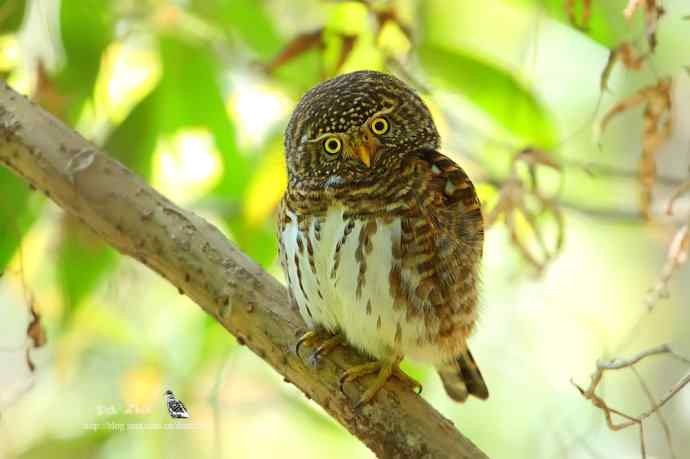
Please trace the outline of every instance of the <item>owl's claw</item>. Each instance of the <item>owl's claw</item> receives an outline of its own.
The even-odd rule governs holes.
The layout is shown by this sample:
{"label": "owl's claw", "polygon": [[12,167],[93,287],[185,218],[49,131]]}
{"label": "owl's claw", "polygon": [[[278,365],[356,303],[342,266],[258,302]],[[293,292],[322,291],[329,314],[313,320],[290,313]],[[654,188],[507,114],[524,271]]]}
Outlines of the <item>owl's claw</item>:
{"label": "owl's claw", "polygon": [[331,337],[326,339],[319,344],[316,348],[309,356],[307,360],[308,364],[313,367],[317,367],[320,361],[321,357],[328,354],[344,342],[344,337],[340,334],[336,334]]}
{"label": "owl's claw", "polygon": [[291,351],[298,357],[300,357],[299,350],[302,345],[306,343],[309,346],[314,342],[318,340],[319,335],[317,331],[312,330],[303,334],[294,344],[291,348]]}
{"label": "owl's claw", "polygon": [[336,348],[336,347],[344,342],[344,338],[343,335],[339,334],[332,335],[326,332],[311,330],[300,337],[291,349],[297,356],[301,358],[299,351],[303,344],[309,347],[315,348],[305,361],[308,364],[313,367],[317,366],[322,356],[326,355]]}
{"label": "owl's claw", "polygon": [[355,380],[367,375],[377,373],[376,377],[355,404],[354,407],[356,409],[370,402],[391,376],[394,376],[413,388],[417,389],[421,392],[421,384],[411,378],[401,371],[398,366],[400,359],[391,362],[379,361],[367,363],[353,367],[343,372],[338,381],[340,392],[347,396],[344,390],[344,384]]}

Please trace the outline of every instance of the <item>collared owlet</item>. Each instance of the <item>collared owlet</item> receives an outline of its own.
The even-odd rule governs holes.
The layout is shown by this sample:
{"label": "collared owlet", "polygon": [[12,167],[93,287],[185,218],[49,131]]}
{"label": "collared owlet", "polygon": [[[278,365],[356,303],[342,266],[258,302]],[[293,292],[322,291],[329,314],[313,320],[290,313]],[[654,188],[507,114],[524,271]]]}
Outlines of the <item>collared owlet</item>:
{"label": "collared owlet", "polygon": [[397,364],[405,357],[435,365],[450,398],[463,402],[470,394],[482,399],[488,398],[488,389],[466,343],[477,318],[478,278],[483,242],[483,224],[479,198],[467,174],[450,159],[438,152],[440,139],[428,108],[416,93],[399,79],[379,72],[358,71],[323,82],[305,94],[292,114],[284,139],[289,184],[280,206],[278,226],[281,263],[286,277],[292,304],[296,306],[311,330],[299,341],[317,345],[311,359],[315,359],[344,341],[374,358],[373,362],[346,370],[340,378],[341,385],[367,374],[377,375],[357,404],[370,401],[391,375],[405,379]]}

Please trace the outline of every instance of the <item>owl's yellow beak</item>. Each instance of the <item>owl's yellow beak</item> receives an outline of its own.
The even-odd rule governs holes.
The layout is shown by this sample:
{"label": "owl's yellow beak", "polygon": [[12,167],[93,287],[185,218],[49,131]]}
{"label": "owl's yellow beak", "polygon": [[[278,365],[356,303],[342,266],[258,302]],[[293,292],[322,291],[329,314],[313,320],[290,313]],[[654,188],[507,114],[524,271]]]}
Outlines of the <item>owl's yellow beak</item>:
{"label": "owl's yellow beak", "polygon": [[371,167],[371,154],[369,150],[368,146],[362,145],[358,145],[356,153],[359,158],[367,167]]}
{"label": "owl's yellow beak", "polygon": [[360,138],[355,147],[355,153],[362,163],[369,168],[371,167],[372,161],[375,157],[377,151],[381,144],[379,140],[366,128],[364,128]]}

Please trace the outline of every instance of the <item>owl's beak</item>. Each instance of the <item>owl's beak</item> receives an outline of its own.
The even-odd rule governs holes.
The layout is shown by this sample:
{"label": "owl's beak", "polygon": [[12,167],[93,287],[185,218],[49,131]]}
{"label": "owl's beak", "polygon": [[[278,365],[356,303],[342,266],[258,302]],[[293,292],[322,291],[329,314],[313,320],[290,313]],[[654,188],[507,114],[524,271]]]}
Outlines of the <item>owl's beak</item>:
{"label": "owl's beak", "polygon": [[365,128],[361,134],[360,140],[355,148],[355,154],[363,164],[370,168],[377,151],[381,145],[380,141],[371,133],[367,131],[369,130]]}
{"label": "owl's beak", "polygon": [[359,145],[357,149],[357,155],[362,162],[363,163],[368,167],[372,166],[371,165],[371,155],[370,151],[368,147],[364,145]]}

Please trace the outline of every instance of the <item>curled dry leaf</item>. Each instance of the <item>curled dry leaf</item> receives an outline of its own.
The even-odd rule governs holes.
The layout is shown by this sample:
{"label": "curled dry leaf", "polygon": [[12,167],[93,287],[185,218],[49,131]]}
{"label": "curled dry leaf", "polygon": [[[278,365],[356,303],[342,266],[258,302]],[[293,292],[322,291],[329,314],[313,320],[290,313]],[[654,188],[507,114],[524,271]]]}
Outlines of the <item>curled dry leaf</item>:
{"label": "curled dry leaf", "polygon": [[33,301],[30,306],[31,319],[27,327],[26,334],[30,341],[30,345],[26,349],[26,361],[27,365],[31,371],[34,371],[35,367],[30,357],[30,352],[32,348],[39,348],[45,345],[47,341],[45,330],[42,325],[40,316],[36,310]]}
{"label": "curled dry leaf", "polygon": [[619,61],[621,61],[626,69],[635,70],[640,70],[644,61],[648,55],[639,53],[630,42],[625,42],[614,49],[610,50],[609,57],[600,79],[600,87],[602,91],[608,90],[608,81],[614,65]]}
{"label": "curled dry leaf", "polygon": [[398,27],[407,38],[408,40],[412,41],[413,37],[412,29],[400,19],[396,9],[393,7],[389,7],[382,10],[376,11],[372,9],[376,23],[376,35],[379,35],[386,23],[391,22],[398,26]]}
{"label": "curled dry leaf", "polygon": [[[269,62],[264,65],[264,71],[269,74],[273,73],[277,69],[305,53],[313,49],[323,50],[326,46],[326,42],[324,38],[325,28],[320,28],[314,31],[301,34],[296,37],[292,40]],[[339,72],[342,67],[351,53],[358,37],[350,34],[338,33],[342,42],[337,62],[335,68],[335,73]],[[326,74],[321,76],[325,78]]]}
{"label": "curled dry leaf", "polygon": [[652,309],[657,301],[661,298],[669,297],[669,284],[672,277],[688,259],[688,255],[690,251],[690,232],[689,227],[690,223],[686,223],[675,233],[669,246],[666,261],[655,284],[650,290],[647,295],[646,301],[648,308]]}
{"label": "curled dry leaf", "polygon": [[645,217],[649,219],[652,199],[652,192],[656,177],[656,157],[662,144],[670,137],[673,124],[671,91],[672,81],[670,77],[659,80],[655,85],[645,87],[614,105],[605,115],[602,120],[600,126],[601,131],[604,131],[613,117],[645,103],[644,118],[643,142],[640,163],[639,176],[642,187],[640,199],[641,211]]}
{"label": "curled dry leaf", "polygon": [[36,311],[34,306],[32,305],[30,310],[31,314],[31,320],[27,327],[27,337],[29,337],[32,343],[33,347],[41,347],[45,345],[47,341],[45,331],[42,325],[40,315]]}
{"label": "curled dry leaf", "polygon": [[635,13],[640,7],[644,7],[645,27],[645,32],[651,53],[655,50],[657,44],[656,33],[658,22],[665,13],[664,9],[657,0],[629,0],[629,1],[623,12],[625,18],[629,21]]}
{"label": "curled dry leaf", "polygon": [[374,2],[367,0],[355,0],[355,1],[364,5],[374,17],[375,25],[375,35],[379,35],[384,26],[387,22],[391,22],[397,25],[405,36],[411,41],[413,37],[412,29],[400,19],[398,11],[394,5],[388,4],[394,2],[384,2],[382,5],[381,2]]}
{"label": "curled dry leaf", "polygon": [[[32,300],[27,298],[30,317],[26,330],[26,340],[20,344],[0,348],[0,410],[14,403],[33,386],[35,366],[31,358],[31,350],[45,345],[47,341],[46,334],[41,322],[41,318]],[[2,320],[9,320],[6,316]]]}
{"label": "curled dry leaf", "polygon": [[[564,223],[562,213],[555,200],[547,197],[542,191],[538,180],[537,167],[544,166],[560,172],[561,166],[553,157],[543,150],[532,148],[526,148],[516,154],[512,160],[510,176],[501,186],[498,200],[484,220],[487,228],[493,225],[499,218],[503,217],[513,244],[527,262],[528,261],[540,274],[546,266],[561,250],[564,237]],[[538,221],[538,217],[545,215],[551,216],[556,223],[557,231],[555,240],[550,248],[546,241],[543,230]],[[539,250],[530,249],[528,240],[520,235],[517,226],[520,219],[524,221],[533,235]],[[528,184],[523,183],[518,174],[518,164],[526,165],[530,179]],[[536,201],[537,208],[527,205],[530,199]]]}
{"label": "curled dry leaf", "polygon": [[[300,34],[290,41],[276,56],[263,66],[265,72],[271,74],[282,66],[314,48],[322,50],[327,46],[324,38],[325,28],[322,27],[313,31]],[[411,28],[401,20],[394,6],[380,7],[375,3],[364,0],[357,1],[364,5],[372,16],[375,29],[373,33],[378,36],[387,22],[395,23],[405,36],[411,41],[413,37]],[[358,37],[354,35],[335,32],[342,39],[342,43],[334,71],[338,73],[352,52]],[[326,74],[321,76],[325,78]]]}
{"label": "curled dry leaf", "polygon": [[271,61],[264,65],[264,70],[270,74],[282,66],[310,50],[316,48],[324,48],[323,35],[324,29],[320,28],[313,31],[300,34],[290,41]]}

